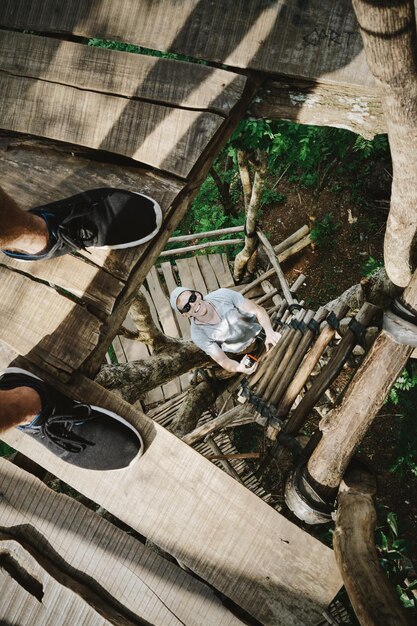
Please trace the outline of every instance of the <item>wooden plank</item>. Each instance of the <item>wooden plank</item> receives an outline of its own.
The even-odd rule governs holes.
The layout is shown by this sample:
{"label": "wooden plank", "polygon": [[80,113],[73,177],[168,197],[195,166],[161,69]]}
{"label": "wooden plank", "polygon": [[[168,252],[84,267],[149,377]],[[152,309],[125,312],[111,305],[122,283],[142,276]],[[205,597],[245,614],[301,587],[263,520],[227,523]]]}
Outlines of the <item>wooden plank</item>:
{"label": "wooden plank", "polygon": [[[105,186],[126,189],[132,191],[140,191],[156,200],[160,205],[165,218],[178,194],[185,185],[167,176],[151,172],[142,168],[97,161],[97,152],[73,147],[64,147],[51,141],[12,137],[0,137],[0,161],[1,183],[6,192],[13,196],[22,208],[26,209],[70,196],[87,189]],[[132,269],[147,252],[151,243],[125,250],[110,251],[106,250],[92,250],[91,254],[83,253],[87,261],[103,268],[118,279],[124,281],[129,277]],[[161,232],[155,239],[166,238],[163,226]],[[90,158],[95,155],[95,160]]]}
{"label": "wooden plank", "polygon": [[230,288],[234,286],[234,282],[233,277],[230,271],[227,260],[227,256],[223,254],[214,254],[209,256],[209,262],[212,267],[220,286],[224,288]]}
{"label": "wooden plank", "polygon": [[[0,583],[2,591],[2,602],[0,608],[0,620],[2,625],[17,624],[35,624],[39,626],[47,626],[53,623],[68,626],[76,623],[94,626],[110,626],[111,622],[98,613],[94,608],[79,595],[78,590],[69,589],[64,581],[60,583],[42,567],[38,561],[16,541],[10,540],[0,543],[3,558],[11,561],[15,567],[20,568],[20,574],[26,575],[26,584],[32,584],[30,591],[18,582],[19,577],[10,575],[6,568],[0,568]],[[37,598],[36,593],[42,594]]]}
{"label": "wooden plank", "polygon": [[[167,296],[163,291],[160,283],[157,270],[154,266],[147,275],[147,281],[149,292],[159,319],[162,330],[165,334],[174,338],[179,336],[177,324]],[[163,385],[164,398],[168,399],[181,391],[181,387],[177,378]]]}
{"label": "wooden plank", "polygon": [[226,116],[241,96],[246,80],[244,76],[220,69],[210,68],[204,65],[142,55],[89,46],[76,43],[15,32],[0,31],[0,70],[17,75],[34,78],[40,78],[45,81],[63,84],[87,90],[120,95],[131,98],[146,100],[177,107],[204,110],[211,110]]}
{"label": "wooden plank", "polygon": [[[165,280],[168,291],[170,294],[174,288],[178,286],[176,282],[173,274],[173,270],[172,266],[170,262],[163,262],[161,266]],[[188,321],[176,310],[174,312],[180,331],[180,336],[187,339],[190,337],[190,326]]]}
{"label": "wooden plank", "polygon": [[98,319],[81,306],[59,294],[52,288],[8,269],[0,265],[0,317],[2,321],[1,339],[20,354],[30,355],[31,359],[69,373],[78,368],[98,343],[101,324]]}
{"label": "wooden plank", "polygon": [[199,267],[196,257],[192,257],[187,259],[186,258],[187,264],[188,263],[193,280],[196,289],[206,296],[207,290],[206,285],[202,274]]}
{"label": "wooden plank", "polygon": [[124,283],[96,266],[85,262],[82,258],[71,255],[66,255],[48,262],[20,262],[2,255],[0,259],[1,264],[12,269],[16,269],[28,275],[60,287],[75,295],[84,301],[91,303],[101,311],[107,314],[111,313],[117,297],[124,287]]}
{"label": "wooden plank", "polygon": [[173,312],[171,308],[167,294],[164,292],[160,283],[158,273],[156,267],[154,266],[147,275],[147,281],[149,292],[156,308],[163,332],[167,335],[174,338],[179,336],[179,332]]}
{"label": "wooden plank", "polygon": [[73,87],[3,74],[0,82],[3,96],[0,102],[0,124],[2,128],[67,142],[120,154],[167,172],[186,178],[224,119],[214,113],[175,108],[77,89]]}
{"label": "wooden plank", "polygon": [[177,259],[176,264],[180,280],[182,286],[192,289],[196,289],[194,281],[189,264],[187,263],[187,259]]}
{"label": "wooden plank", "polygon": [[213,291],[219,288],[219,283],[211,265],[209,259],[207,255],[198,255],[196,258],[202,275],[205,283],[207,292]]}
{"label": "wooden plank", "polygon": [[[216,625],[236,626],[243,623],[225,608],[212,589],[174,564],[148,549],[137,540],[71,498],[52,491],[36,478],[3,459],[0,459],[2,498],[0,502],[1,527],[5,533],[15,533],[14,543],[29,547],[42,554],[44,561],[49,558],[55,560],[60,570],[76,580],[80,580],[80,573],[96,583],[90,585],[94,588],[104,604],[118,603],[121,608],[121,614],[128,618],[130,612],[136,617],[152,624],[200,626],[201,623]],[[55,622],[52,606],[52,591],[49,584],[44,584],[45,597],[39,608],[49,620],[49,624],[58,623],[64,626],[92,622],[80,620],[78,615],[71,623],[66,612],[59,612],[59,619]],[[5,623],[28,623],[26,611],[24,619],[14,621],[13,607],[2,601],[0,608],[0,622]],[[27,607],[26,601],[29,595],[26,590],[22,599],[22,607]],[[0,549],[6,545],[0,540]],[[32,625],[40,622],[31,620]],[[16,610],[24,610],[16,605]]]}
{"label": "wooden plank", "polygon": [[[75,374],[71,391],[74,397],[114,411],[132,422],[141,431],[146,447],[145,454],[127,470],[94,472],[67,465],[34,440],[14,428],[2,436],[8,444],[31,458],[177,558],[183,564],[246,610],[264,625],[289,626],[311,625],[320,618],[321,609],[330,602],[340,587],[341,580],[332,551],[300,529],[181,441],[147,417],[88,379]],[[56,387],[65,389],[57,380]]]}
{"label": "wooden plank", "polygon": [[0,24],[16,29],[73,34],[85,37],[100,37],[130,42],[137,41],[149,48],[174,52],[239,67],[310,79],[324,79],[332,83],[373,85],[374,81],[367,66],[361,39],[350,0],[342,0],[336,3],[331,0],[311,0],[307,3],[296,0],[268,3],[235,0],[232,12],[228,0],[217,0],[213,3],[206,3],[195,0],[183,0],[180,12],[177,5],[170,0],[161,0],[155,3],[136,0],[119,1],[116,6],[112,0],[103,0],[93,7],[80,0],[73,0],[70,6],[57,0],[2,0],[0,11]]}

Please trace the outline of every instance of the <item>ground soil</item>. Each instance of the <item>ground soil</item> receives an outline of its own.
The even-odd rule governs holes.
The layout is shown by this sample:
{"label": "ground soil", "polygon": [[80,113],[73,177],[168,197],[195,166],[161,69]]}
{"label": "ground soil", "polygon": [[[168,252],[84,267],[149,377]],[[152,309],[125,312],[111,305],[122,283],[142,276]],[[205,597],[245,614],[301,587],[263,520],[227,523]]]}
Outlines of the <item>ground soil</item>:
{"label": "ground soil", "polygon": [[[323,244],[312,249],[308,248],[284,266],[286,276],[293,280],[302,272],[306,277],[305,284],[299,293],[308,306],[315,308],[330,301],[352,285],[358,283],[364,275],[364,266],[370,257],[378,261],[383,260],[383,240],[388,212],[391,182],[390,163],[382,161],[372,164],[366,176],[366,182],[360,192],[351,193],[354,181],[333,179],[318,195],[283,179],[276,190],[285,195],[285,201],[263,209],[262,226],[273,244],[277,244],[305,224],[317,226],[326,215],[332,215],[332,223],[337,225]],[[417,566],[417,478],[409,470],[403,477],[389,470],[397,456],[398,408],[389,403],[384,405],[361,445],[361,453],[369,462],[378,479],[377,507],[379,524],[386,525],[387,512],[396,512],[401,536],[406,538],[408,555]],[[273,462],[269,471],[263,477],[267,487],[280,498],[281,491],[277,483],[283,479],[278,462]],[[343,386],[343,381],[338,380],[339,387]]]}

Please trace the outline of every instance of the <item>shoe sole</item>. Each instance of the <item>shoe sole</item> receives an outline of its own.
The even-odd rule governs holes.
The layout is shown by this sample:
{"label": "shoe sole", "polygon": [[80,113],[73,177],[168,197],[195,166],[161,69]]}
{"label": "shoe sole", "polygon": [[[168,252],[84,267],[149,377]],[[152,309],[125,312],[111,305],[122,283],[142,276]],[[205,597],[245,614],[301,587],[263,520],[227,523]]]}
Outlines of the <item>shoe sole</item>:
{"label": "shoe sole", "polygon": [[[135,427],[119,415],[107,409],[93,405],[90,405],[92,409],[95,409],[124,424],[134,432],[138,438],[141,446],[140,450],[128,466],[121,468],[107,471],[123,471],[131,467],[135,464],[138,459],[144,454],[144,443],[142,437]],[[4,370],[0,371],[0,376],[7,374],[22,374],[33,378],[45,383],[45,381],[39,377],[28,371],[17,367],[11,367]],[[89,470],[92,471],[106,471],[104,470]]]}
{"label": "shoe sole", "polygon": [[159,232],[162,222],[163,214],[160,205],[152,198],[142,193],[138,192],[132,192],[153,202],[154,208],[155,213],[156,225],[155,229],[148,235],[138,240],[127,243],[111,245],[101,246],[91,246],[86,249],[91,248],[99,250],[105,250],[126,249],[138,246],[149,241]]}

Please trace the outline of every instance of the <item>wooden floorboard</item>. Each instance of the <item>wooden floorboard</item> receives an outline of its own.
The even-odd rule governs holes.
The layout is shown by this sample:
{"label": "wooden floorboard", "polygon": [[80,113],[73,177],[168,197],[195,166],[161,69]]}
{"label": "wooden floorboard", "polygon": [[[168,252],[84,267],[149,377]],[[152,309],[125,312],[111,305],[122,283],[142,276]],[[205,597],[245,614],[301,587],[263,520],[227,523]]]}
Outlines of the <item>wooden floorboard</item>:
{"label": "wooden floorboard", "polygon": [[[210,588],[187,573],[175,564],[168,561],[72,498],[52,491],[36,478],[4,459],[0,459],[0,485],[2,496],[0,503],[1,530],[9,536],[10,540],[0,542],[2,552],[9,550],[22,566],[30,564],[29,570],[43,583],[45,595],[41,603],[23,589],[14,595],[14,602],[6,604],[5,600],[18,584],[11,581],[3,569],[2,601],[0,605],[0,623],[5,624],[61,624],[67,626],[82,624],[108,623],[99,621],[95,611],[90,609],[88,600],[76,600],[77,595],[70,591],[71,583],[89,580],[88,587],[94,589],[103,605],[118,606],[120,613],[129,619],[129,614],[151,624],[169,626],[199,626],[203,623],[212,626],[237,626],[243,623],[226,609]],[[48,567],[50,559],[57,566],[58,574],[69,576],[67,591],[54,579],[52,567]],[[71,605],[71,611],[62,611],[62,602]],[[33,611],[31,621],[26,620],[29,611]],[[36,555],[41,555],[41,563],[36,562]],[[30,558],[29,549],[34,551],[35,557]]]}
{"label": "wooden floorboard", "polygon": [[80,257],[72,255],[66,255],[55,259],[42,262],[35,261],[22,263],[3,255],[0,258],[0,264],[10,268],[18,270],[30,276],[52,284],[65,290],[81,299],[87,303],[92,304],[94,308],[106,315],[111,314],[116,300],[124,287],[125,283]]}
{"label": "wooden floorboard", "polygon": [[[21,132],[119,154],[181,177],[186,178],[222,123],[224,118],[213,113],[174,108],[100,93],[34,79],[2,74],[0,82],[3,97],[0,101],[0,126],[10,131]],[[15,115],[18,102],[19,115]]]}
{"label": "wooden floorboard", "polygon": [[81,89],[113,94],[149,101],[170,106],[201,110],[209,110],[224,115],[228,114],[242,94],[246,79],[243,75],[194,63],[186,63],[171,59],[160,58],[96,47],[23,33],[0,31],[0,70],[8,73],[71,86]]}
{"label": "wooden floorboard", "polygon": [[207,255],[198,255],[196,258],[199,267],[204,280],[207,292],[213,291],[219,288],[219,283],[211,265],[209,259]]}
{"label": "wooden floorboard", "polygon": [[132,421],[144,435],[146,452],[130,469],[113,472],[92,472],[69,466],[47,451],[38,443],[15,429],[4,434],[5,441],[90,498],[169,552],[209,583],[247,610],[263,624],[294,626],[310,625],[319,619],[322,608],[328,604],[341,586],[341,580],[332,551],[287,520],[258,498],[163,428],[87,379],[75,375],[72,388],[77,398],[110,409]]}
{"label": "wooden floorboard", "polygon": [[0,7],[0,24],[15,29],[23,29],[47,32],[73,34],[84,37],[100,37],[131,42],[139,41],[143,46],[158,50],[166,50],[233,66],[309,79],[323,79],[333,83],[373,85],[374,80],[367,66],[361,38],[350,0],[311,0],[307,3],[294,0],[286,2],[269,2],[236,0],[231,11],[229,0],[219,0],[209,3],[193,0],[183,0],[180,11],[175,1],[167,0],[150,3],[146,0],[121,0],[116,4],[111,0],[105,0],[91,5],[82,0],[73,0],[69,6],[57,0],[3,0]]}
{"label": "wooden floorboard", "polygon": [[20,354],[27,355],[37,363],[52,367],[64,373],[70,373],[78,368],[98,343],[101,323],[98,319],[83,307],[60,294],[47,285],[39,283],[0,265],[0,315],[1,323],[0,339]]}
{"label": "wooden floorboard", "polygon": [[209,256],[209,261],[220,287],[225,288],[230,288],[234,286],[234,282],[233,277],[230,271],[228,263],[226,254],[214,254]]}

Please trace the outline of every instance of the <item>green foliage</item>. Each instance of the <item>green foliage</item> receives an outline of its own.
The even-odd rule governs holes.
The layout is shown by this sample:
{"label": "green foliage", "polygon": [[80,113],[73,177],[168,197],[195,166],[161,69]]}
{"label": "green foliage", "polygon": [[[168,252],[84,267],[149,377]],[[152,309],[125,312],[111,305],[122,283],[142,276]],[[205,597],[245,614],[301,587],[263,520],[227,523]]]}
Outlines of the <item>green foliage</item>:
{"label": "green foliage", "polygon": [[377,528],[375,540],[381,565],[387,574],[396,589],[401,601],[405,608],[417,611],[417,603],[411,591],[417,587],[417,580],[412,581],[410,584],[406,583],[407,573],[404,565],[406,549],[407,548],[405,540],[400,537],[397,517],[395,513],[389,512],[386,517],[386,525]]}
{"label": "green foliage", "polygon": [[9,456],[15,452],[15,450],[2,441],[0,441],[0,457],[5,457]]}
{"label": "green foliage", "polygon": [[88,41],[89,46],[104,48],[114,50],[139,54],[161,58],[173,59],[177,60],[206,65],[209,63],[208,62],[184,55],[158,51],[133,44],[95,38],[93,38]]}
{"label": "green foliage", "polygon": [[326,213],[322,218],[315,223],[310,233],[310,237],[313,242],[320,248],[325,248],[330,246],[332,241],[333,237],[337,231],[340,226],[339,222],[336,222],[331,214]]}
{"label": "green foliage", "polygon": [[285,202],[286,198],[285,194],[279,193],[275,189],[265,186],[263,190],[260,205],[262,209],[265,205],[269,205],[275,203],[280,203]]}
{"label": "green foliage", "polygon": [[379,269],[384,266],[384,264],[382,260],[377,260],[375,259],[371,256],[370,255],[362,267],[362,271],[363,275],[369,278],[373,276],[378,270]]}
{"label": "green foliage", "polygon": [[417,374],[414,373],[410,374],[405,368],[399,376],[393,385],[390,391],[389,395],[389,399],[393,404],[398,405],[400,398],[400,392],[406,392],[412,389],[417,386]]}

